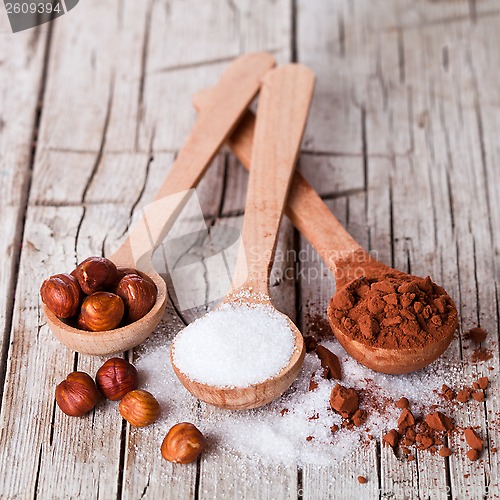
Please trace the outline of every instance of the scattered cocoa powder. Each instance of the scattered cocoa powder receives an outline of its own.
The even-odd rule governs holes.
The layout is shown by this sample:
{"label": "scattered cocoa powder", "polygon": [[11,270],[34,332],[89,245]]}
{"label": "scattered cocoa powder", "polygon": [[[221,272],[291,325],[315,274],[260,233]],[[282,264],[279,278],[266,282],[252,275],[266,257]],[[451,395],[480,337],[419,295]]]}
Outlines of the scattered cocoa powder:
{"label": "scattered cocoa powder", "polygon": [[475,363],[487,361],[493,358],[493,355],[489,349],[483,348],[482,349],[478,349],[474,351],[471,357],[471,361]]}
{"label": "scattered cocoa powder", "polygon": [[342,379],[340,362],[337,356],[325,347],[320,345],[315,348],[316,353],[320,359],[321,365],[324,369],[323,374],[324,378],[329,379],[333,378],[338,380]]}
{"label": "scattered cocoa powder", "polygon": [[312,436],[307,436],[306,439],[306,441],[309,441],[313,440],[314,437]]}
{"label": "scattered cocoa powder", "polygon": [[331,426],[330,429],[332,433],[334,433],[338,431],[339,429],[338,425],[335,424]]}
{"label": "scattered cocoa powder", "polygon": [[283,408],[280,412],[281,416],[283,416],[290,411],[286,408]]}
{"label": "scattered cocoa powder", "polygon": [[474,327],[466,333],[465,333],[464,337],[474,342],[475,343],[481,343],[485,341],[487,337],[487,332],[483,329],[479,327]]}
{"label": "scattered cocoa powder", "polygon": [[307,334],[316,340],[327,337],[331,337],[332,333],[330,325],[328,319],[325,314],[321,313],[311,314],[307,313],[304,321],[308,324],[308,330]]}
{"label": "scattered cocoa powder", "polygon": [[451,329],[456,329],[458,320],[456,307],[448,294],[428,277],[424,279],[395,271],[388,272],[386,267],[375,261],[363,262],[363,268],[367,276],[354,279],[338,290],[331,300],[329,310],[329,319],[332,326],[337,328],[350,337],[371,346],[390,349],[422,347],[430,343],[443,339]]}
{"label": "scattered cocoa powder", "polygon": [[311,352],[315,350],[318,345],[316,340],[313,336],[307,335],[308,336],[304,336],[304,343],[306,348],[306,352]]}
{"label": "scattered cocoa powder", "polygon": [[362,476],[358,476],[358,478],[357,479],[360,484],[366,484],[368,480],[367,479],[366,477]]}

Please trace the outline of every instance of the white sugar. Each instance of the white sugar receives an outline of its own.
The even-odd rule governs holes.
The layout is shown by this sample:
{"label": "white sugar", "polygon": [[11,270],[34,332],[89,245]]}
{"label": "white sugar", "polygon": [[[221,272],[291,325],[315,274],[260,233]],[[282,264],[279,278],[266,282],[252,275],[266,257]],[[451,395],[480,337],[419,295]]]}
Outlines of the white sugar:
{"label": "white sugar", "polygon": [[[453,408],[438,394],[443,383],[455,388],[471,383],[464,375],[462,366],[444,356],[425,369],[412,374],[396,376],[380,374],[363,367],[350,357],[335,340],[321,342],[329,349],[337,354],[342,366],[344,386],[356,388],[360,395],[360,407],[368,411],[368,419],[361,427],[352,429],[343,428],[332,434],[330,428],[334,423],[340,427],[342,420],[329,406],[329,395],[337,381],[322,379],[320,361],[315,353],[307,353],[303,368],[293,386],[279,399],[261,408],[247,411],[227,411],[215,408],[198,401],[187,392],[175,376],[168,357],[169,341],[173,334],[169,327],[169,332],[158,332],[142,347],[136,364],[141,380],[141,387],[154,393],[163,408],[160,420],[152,426],[140,430],[144,445],[156,447],[171,426],[180,421],[191,421],[204,433],[211,444],[206,456],[223,454],[235,457],[234,462],[239,475],[246,460],[266,464],[297,464],[334,465],[366,446],[373,447],[383,434],[392,428],[396,428],[401,411],[394,404],[403,395],[410,400],[412,412],[417,416],[428,410],[430,405],[436,404],[453,418]],[[314,371],[318,388],[309,392],[309,381]],[[368,433],[375,437],[374,442],[367,439]]]}
{"label": "white sugar", "polygon": [[244,387],[261,382],[276,375],[287,365],[295,349],[294,338],[288,319],[270,306],[262,305],[251,306],[226,304],[192,323],[178,334],[174,342],[173,357],[176,367],[193,381],[204,383],[219,387]]}

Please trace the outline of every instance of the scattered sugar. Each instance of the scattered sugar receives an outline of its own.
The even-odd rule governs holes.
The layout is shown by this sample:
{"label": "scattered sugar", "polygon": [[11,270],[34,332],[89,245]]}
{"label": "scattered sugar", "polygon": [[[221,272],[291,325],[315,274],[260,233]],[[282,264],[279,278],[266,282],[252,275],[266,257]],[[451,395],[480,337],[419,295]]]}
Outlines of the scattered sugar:
{"label": "scattered sugar", "polygon": [[[453,387],[465,383],[461,366],[443,356],[429,367],[412,374],[394,376],[377,373],[364,367],[348,356],[335,340],[323,341],[323,345],[339,356],[342,365],[343,377],[342,384],[357,389],[360,394],[360,407],[368,411],[368,419],[362,427],[351,429],[340,429],[332,434],[330,427],[335,424],[341,427],[342,419],[329,408],[329,395],[337,381],[321,378],[320,361],[315,353],[306,354],[304,366],[298,378],[291,387],[281,398],[260,409],[245,411],[224,411],[199,402],[186,391],[177,379],[170,364],[168,342],[152,339],[143,349],[136,363],[141,379],[141,387],[152,392],[158,398],[163,410],[161,420],[151,428],[141,429],[142,433],[151,432],[155,434],[146,440],[153,446],[160,442],[170,427],[180,421],[190,421],[199,427],[213,445],[211,453],[217,454],[223,450],[228,454],[266,464],[301,464],[327,465],[349,456],[361,446],[367,446],[367,433],[379,439],[388,429],[395,428],[401,411],[394,403],[403,395],[409,399],[412,411],[417,416],[432,404],[445,408],[447,403],[439,394],[443,382]],[[318,388],[309,392],[309,381],[314,371]]]}
{"label": "scattered sugar", "polygon": [[278,374],[288,363],[295,349],[294,336],[287,318],[268,305],[237,305],[225,304],[190,324],[178,334],[174,342],[173,357],[176,367],[192,380],[220,387],[244,387],[261,382]]}

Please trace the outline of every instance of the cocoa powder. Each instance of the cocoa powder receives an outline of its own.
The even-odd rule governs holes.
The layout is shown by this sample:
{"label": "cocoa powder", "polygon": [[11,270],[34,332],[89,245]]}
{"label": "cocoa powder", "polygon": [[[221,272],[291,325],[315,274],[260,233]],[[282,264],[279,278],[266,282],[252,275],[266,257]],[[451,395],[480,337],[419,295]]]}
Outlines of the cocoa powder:
{"label": "cocoa powder", "polygon": [[458,321],[456,307],[448,294],[428,277],[424,279],[395,271],[388,272],[386,267],[377,262],[367,262],[363,265],[367,276],[354,279],[338,290],[330,302],[329,317],[331,325],[337,328],[353,339],[374,347],[393,349],[403,349],[421,347],[444,338],[451,329],[455,329]]}
{"label": "cocoa powder", "polygon": [[321,361],[321,365],[323,369],[323,377],[327,379],[333,378],[339,380],[342,378],[341,372],[341,368],[339,360],[337,356],[325,347],[320,345],[316,347],[315,351]]}

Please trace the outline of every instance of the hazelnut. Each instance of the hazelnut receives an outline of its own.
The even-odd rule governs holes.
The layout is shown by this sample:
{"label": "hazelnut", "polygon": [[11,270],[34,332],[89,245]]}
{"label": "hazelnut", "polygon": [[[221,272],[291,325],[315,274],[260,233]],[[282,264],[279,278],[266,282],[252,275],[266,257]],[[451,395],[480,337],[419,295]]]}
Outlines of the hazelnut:
{"label": "hazelnut", "polygon": [[117,327],[120,323],[124,314],[124,305],[122,299],[113,293],[107,292],[97,292],[84,299],[78,319],[78,327],[84,330],[95,331],[100,331],[111,330]]}
{"label": "hazelnut", "polygon": [[119,405],[119,411],[123,418],[133,426],[138,427],[145,427],[155,422],[158,418],[160,414],[160,405],[153,395],[146,391],[142,390],[133,390],[124,396]]}
{"label": "hazelnut", "polygon": [[151,309],[156,302],[157,292],[155,285],[146,280],[140,276],[135,274],[126,274],[120,281],[116,289],[116,294],[121,297],[126,306],[127,314],[127,321],[134,322],[146,315]]}
{"label": "hazelnut", "polygon": [[77,266],[77,268],[71,273],[77,278],[81,288],[85,294],[89,295],[95,292],[105,290],[114,286],[118,279],[118,272],[114,263],[108,259],[100,257],[89,257]]}
{"label": "hazelnut", "polygon": [[161,447],[161,453],[164,459],[174,463],[187,464],[196,460],[199,455],[203,452],[206,447],[206,442],[202,433],[191,423],[184,422],[175,425],[170,429],[163,441]]}
{"label": "hazelnut", "polygon": [[68,274],[57,274],[44,281],[41,287],[40,292],[41,298],[44,304],[57,316],[61,318],[68,318],[77,314],[83,295],[82,291],[76,278]]}
{"label": "hazelnut", "polygon": [[57,386],[55,393],[56,401],[59,407],[66,415],[78,417],[82,416],[93,409],[97,404],[99,397],[99,393],[93,379],[87,374],[83,372],[73,372],[68,375],[66,379]]}
{"label": "hazelnut", "polygon": [[136,368],[126,360],[122,358],[111,358],[105,362],[97,372],[96,377],[96,382],[99,389],[107,399],[114,401],[120,400],[129,392],[138,387],[138,374]]}
{"label": "hazelnut", "polygon": [[129,268],[119,267],[117,268],[118,276],[118,283],[124,276],[134,274],[132,275],[137,275],[149,282],[156,287],[156,286],[154,282],[148,275],[141,273],[137,270],[133,268]]}

